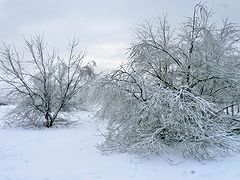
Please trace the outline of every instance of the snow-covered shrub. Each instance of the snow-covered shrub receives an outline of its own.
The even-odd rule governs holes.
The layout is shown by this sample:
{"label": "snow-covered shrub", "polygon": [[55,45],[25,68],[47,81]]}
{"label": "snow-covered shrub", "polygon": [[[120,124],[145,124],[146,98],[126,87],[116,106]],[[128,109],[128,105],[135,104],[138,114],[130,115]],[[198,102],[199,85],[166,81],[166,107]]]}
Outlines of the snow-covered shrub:
{"label": "snow-covered shrub", "polygon": [[[239,144],[237,135],[231,132],[225,118],[218,114],[217,110],[214,105],[203,99],[194,95],[188,91],[184,89],[177,91],[162,88],[157,90],[149,100],[145,102],[139,102],[132,106],[129,102],[129,99],[120,107],[108,109],[108,111],[113,111],[114,117],[112,117],[107,130],[106,141],[99,147],[104,151],[116,151],[125,152],[125,151],[137,153],[143,156],[151,155],[157,153],[161,155],[166,155],[170,152],[179,152],[186,156],[190,156],[199,159],[208,159],[220,154],[225,154],[230,152],[237,151]],[[125,115],[125,108],[127,111],[127,115]]]}
{"label": "snow-covered shrub", "polygon": [[203,4],[197,4],[194,9],[193,18],[187,18],[187,22],[183,23],[180,31],[172,31],[165,17],[157,20],[156,26],[149,22],[136,28],[136,37],[129,49],[129,60],[126,64],[104,76],[100,82],[103,90],[101,95],[98,87],[98,96],[102,97],[101,108],[98,115],[109,120],[108,130],[105,135],[106,141],[99,147],[104,151],[113,150],[135,152],[144,156],[157,153],[166,155],[171,152],[176,152],[186,156],[194,157],[198,159],[211,158],[217,155],[238,151],[240,147],[238,141],[239,120],[234,116],[225,113],[226,108],[240,103],[239,95],[240,73],[238,66],[240,62],[239,40],[240,36],[238,28],[232,23],[224,21],[222,28],[210,22],[210,13]]}

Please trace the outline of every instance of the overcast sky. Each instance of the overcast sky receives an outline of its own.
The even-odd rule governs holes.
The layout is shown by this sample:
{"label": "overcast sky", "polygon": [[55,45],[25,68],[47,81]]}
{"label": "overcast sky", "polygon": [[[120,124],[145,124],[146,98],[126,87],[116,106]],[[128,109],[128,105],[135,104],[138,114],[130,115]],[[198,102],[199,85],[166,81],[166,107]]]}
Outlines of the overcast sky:
{"label": "overcast sky", "polygon": [[[176,26],[188,16],[192,15],[193,7],[200,0],[109,0],[21,0],[0,0],[0,40],[9,43],[14,43],[18,47],[22,47],[22,36],[27,36],[44,33],[45,38],[50,46],[54,46],[60,50],[63,51],[68,38],[74,36],[81,37],[81,46],[87,50],[87,60],[95,60],[99,69],[111,68],[122,62],[126,59],[125,53],[129,43],[131,42],[134,28],[145,19],[151,19],[160,16],[167,12],[170,23]],[[240,0],[209,0],[206,4],[216,12],[214,16],[218,21],[225,17],[230,17],[231,20],[240,24]]]}

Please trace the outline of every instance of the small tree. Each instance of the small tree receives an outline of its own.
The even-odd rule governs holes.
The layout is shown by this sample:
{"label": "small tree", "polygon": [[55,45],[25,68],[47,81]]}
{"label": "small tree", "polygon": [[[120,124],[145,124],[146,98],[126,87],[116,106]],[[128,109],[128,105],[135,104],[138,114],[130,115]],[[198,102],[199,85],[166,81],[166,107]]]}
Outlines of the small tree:
{"label": "small tree", "polygon": [[102,108],[99,113],[100,116],[109,119],[105,142],[100,146],[103,151],[124,151],[140,153],[144,156],[158,153],[166,155],[173,150],[182,154],[200,159],[207,158],[211,158],[218,154],[239,151],[239,136],[235,133],[239,128],[240,120],[224,113],[225,106],[231,106],[232,102],[239,103],[238,93],[240,79],[239,74],[240,54],[238,42],[240,38],[240,33],[236,26],[228,21],[224,21],[223,26],[219,27],[210,23],[211,14],[203,4],[197,4],[194,9],[193,17],[188,19],[182,26],[180,32],[172,31],[165,17],[157,20],[156,26],[149,22],[140,26],[136,31],[136,38],[129,48],[129,59],[127,63],[119,68],[107,74],[101,82],[103,90]]}
{"label": "small tree", "polygon": [[41,36],[36,36],[29,40],[25,40],[25,42],[28,53],[26,57],[21,57],[16,48],[5,45],[0,49],[0,60],[2,73],[0,79],[8,85],[10,92],[8,95],[12,98],[18,99],[19,104],[16,107],[6,122],[8,125],[13,126],[18,125],[26,127],[40,127],[44,126],[49,128],[55,125],[65,125],[71,122],[67,119],[62,119],[58,114],[67,107],[80,90],[85,87],[89,80],[94,77],[93,64],[89,63],[84,65],[83,61],[85,54],[81,52],[79,53],[75,51],[80,41],[75,39],[68,44],[69,52],[66,57],[61,57],[53,50],[51,54],[46,52],[46,46]]}

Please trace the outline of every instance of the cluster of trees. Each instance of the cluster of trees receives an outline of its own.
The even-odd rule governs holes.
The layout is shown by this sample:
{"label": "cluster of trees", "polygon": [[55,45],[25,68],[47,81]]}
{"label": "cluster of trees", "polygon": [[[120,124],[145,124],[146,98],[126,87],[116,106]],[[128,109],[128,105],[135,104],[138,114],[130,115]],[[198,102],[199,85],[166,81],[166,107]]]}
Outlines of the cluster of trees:
{"label": "cluster of trees", "polygon": [[[185,156],[190,156],[198,159],[211,158],[218,154],[223,154],[239,151],[240,143],[239,135],[240,131],[239,107],[240,101],[240,53],[239,48],[240,32],[237,26],[226,18],[221,26],[211,22],[211,14],[203,4],[197,4],[194,9],[193,17],[187,19],[176,32],[172,30],[165,16],[139,26],[136,30],[136,37],[128,49],[129,55],[128,61],[117,69],[100,75],[94,81],[94,90],[91,95],[100,105],[99,116],[109,120],[104,143],[99,146],[103,151],[111,151],[132,152],[147,156],[153,154],[167,155],[171,152],[178,152]],[[54,51],[50,54],[46,52],[44,43],[41,37],[37,36],[25,41],[29,53],[27,58],[21,56],[14,48],[4,45],[0,52],[0,65],[2,72],[0,79],[6,83],[10,89],[9,96],[19,99],[16,109],[12,112],[6,123],[11,126],[18,125],[29,127],[50,127],[58,125],[66,125],[72,122],[61,117],[61,112],[67,110],[76,105],[76,98],[87,92],[88,84],[95,78],[94,63],[83,63],[84,53],[75,52],[79,42],[75,40],[69,43],[69,54],[65,57],[61,57]],[[26,64],[33,69],[25,68]]]}
{"label": "cluster of trees", "polygon": [[240,53],[239,48],[240,32],[237,26],[226,19],[220,27],[211,22],[211,14],[203,4],[197,4],[194,9],[193,17],[182,23],[178,31],[173,31],[167,21],[166,17],[156,19],[153,23],[149,22],[139,26],[136,30],[136,37],[129,49],[129,59],[127,63],[105,75],[101,80],[102,92],[102,107],[99,113],[101,117],[109,119],[105,142],[99,147],[104,151],[124,151],[138,153],[144,156],[158,153],[164,155],[174,152],[179,152],[185,156],[190,156],[199,159],[211,158],[218,154],[223,154],[239,150],[239,133],[240,123],[238,115],[239,109],[240,67]]}

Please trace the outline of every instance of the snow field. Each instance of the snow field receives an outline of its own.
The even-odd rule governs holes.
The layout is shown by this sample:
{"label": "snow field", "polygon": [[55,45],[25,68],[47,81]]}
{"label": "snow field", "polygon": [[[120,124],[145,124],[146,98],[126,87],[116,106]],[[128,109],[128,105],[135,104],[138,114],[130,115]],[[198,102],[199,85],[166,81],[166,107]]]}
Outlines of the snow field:
{"label": "snow field", "polygon": [[[59,128],[36,130],[14,129],[0,129],[0,180],[159,180],[190,180],[194,179],[198,180],[238,180],[240,177],[240,156],[233,157],[221,158],[217,160],[200,162],[193,160],[176,160],[176,165],[171,165],[166,159],[159,157],[153,157],[149,159],[140,159],[133,155],[115,153],[104,155],[95,147],[103,139],[98,129],[98,124],[94,118],[92,112],[78,112],[71,118],[79,118],[79,123],[76,127],[66,128]],[[2,118],[5,113],[12,107],[2,106],[0,112]]]}

